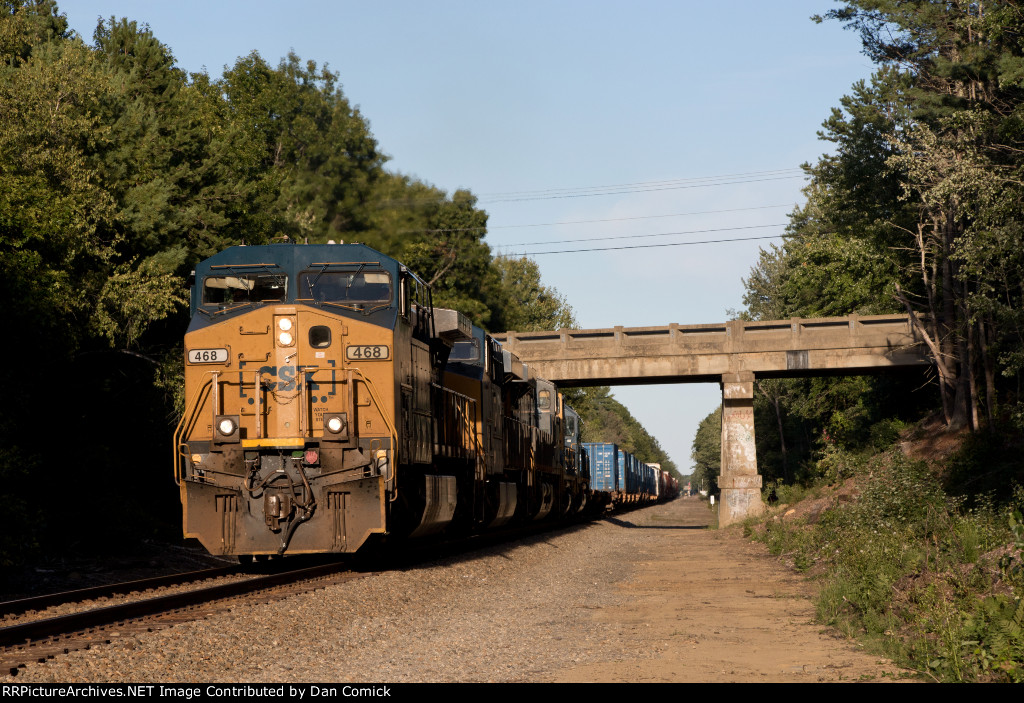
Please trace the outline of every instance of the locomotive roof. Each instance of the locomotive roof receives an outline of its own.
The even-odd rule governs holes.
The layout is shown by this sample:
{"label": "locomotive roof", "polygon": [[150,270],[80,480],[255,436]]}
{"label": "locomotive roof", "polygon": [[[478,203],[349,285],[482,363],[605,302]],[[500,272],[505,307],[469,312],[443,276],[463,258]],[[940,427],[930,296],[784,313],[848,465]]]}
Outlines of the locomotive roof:
{"label": "locomotive roof", "polygon": [[[249,311],[251,307],[243,306],[217,310],[212,314],[196,314],[204,311],[201,306],[205,281],[219,278],[257,275],[286,276],[289,282],[285,296],[280,299],[281,304],[309,304],[313,301],[297,301],[295,297],[299,277],[305,272],[342,271],[361,270],[370,272],[384,270],[396,283],[400,272],[404,273],[404,267],[396,260],[364,244],[313,244],[279,243],[275,244],[230,247],[200,262],[195,269],[195,279],[191,294],[192,320],[189,327],[190,331],[207,326]],[[332,306],[331,311],[340,316],[363,320],[386,327],[393,327],[398,313],[393,297],[390,303],[371,306],[367,311]]]}
{"label": "locomotive roof", "polygon": [[280,243],[276,244],[232,246],[200,262],[196,268],[197,272],[216,266],[237,265],[269,264],[278,266],[286,271],[296,271],[309,268],[312,264],[337,263],[369,263],[378,262],[385,268],[396,270],[399,265],[398,261],[364,244],[307,244]]}

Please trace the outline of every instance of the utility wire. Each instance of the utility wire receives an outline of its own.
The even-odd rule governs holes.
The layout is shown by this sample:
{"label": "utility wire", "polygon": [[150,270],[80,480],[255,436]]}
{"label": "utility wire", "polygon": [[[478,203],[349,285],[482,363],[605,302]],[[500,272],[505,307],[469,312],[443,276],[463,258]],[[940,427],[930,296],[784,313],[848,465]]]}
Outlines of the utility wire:
{"label": "utility wire", "polygon": [[[805,177],[801,168],[788,168],[763,171],[757,171],[682,179],[637,182],[632,183],[485,193],[473,195],[480,200],[492,202],[512,202],[561,198],[588,197],[628,193],[635,193],[747,183]],[[378,207],[412,206],[418,204],[443,204],[449,202],[447,193],[440,191],[429,196],[418,198],[402,198],[377,202]]]}
{"label": "utility wire", "polygon": [[721,243],[743,241],[750,241],[779,238],[794,235],[779,234],[773,235],[754,237],[738,238],[672,243],[639,245],[565,250],[538,252],[524,252],[517,257],[528,257],[549,254],[578,253],[600,251],[620,250],[648,248],[682,246]]}
{"label": "utility wire", "polygon": [[507,247],[548,245],[565,243],[614,240],[619,239],[636,239],[688,234],[742,230],[760,228],[785,226],[789,223],[776,223],[770,224],[693,230],[650,234],[616,235],[616,236],[581,238],[562,240],[517,243],[497,245]]}
{"label": "utility wire", "polygon": [[783,204],[724,209],[707,211],[695,211],[691,212],[615,218],[570,221],[551,223],[539,223],[533,224],[488,226],[488,229],[524,228],[574,224],[583,224],[651,219],[684,216],[708,214],[716,214],[786,207],[792,207],[795,203],[787,203]]}
{"label": "utility wire", "polygon": [[605,185],[538,189],[515,191],[478,193],[478,197],[499,198],[527,195],[531,196],[555,194],[570,192],[579,192],[647,186],[661,186],[740,178],[747,178],[757,176],[777,176],[787,174],[802,173],[802,169],[796,168],[786,168],[763,171],[758,171],[688,178],[680,178]]}
{"label": "utility wire", "polygon": [[625,221],[687,216],[707,214],[716,214],[786,207],[793,207],[794,203],[760,206],[680,213],[639,216],[556,222],[503,225],[490,225],[477,227],[455,228],[417,229],[400,230],[399,233],[444,233],[506,229],[529,228]]}
{"label": "utility wire", "polygon": [[602,196],[606,195],[625,194],[708,187],[770,181],[785,180],[805,177],[801,173],[797,175],[716,182],[637,189],[557,195],[535,196],[511,198],[501,198],[481,199],[482,202],[500,203],[505,202],[518,202],[534,200],[544,200]]}

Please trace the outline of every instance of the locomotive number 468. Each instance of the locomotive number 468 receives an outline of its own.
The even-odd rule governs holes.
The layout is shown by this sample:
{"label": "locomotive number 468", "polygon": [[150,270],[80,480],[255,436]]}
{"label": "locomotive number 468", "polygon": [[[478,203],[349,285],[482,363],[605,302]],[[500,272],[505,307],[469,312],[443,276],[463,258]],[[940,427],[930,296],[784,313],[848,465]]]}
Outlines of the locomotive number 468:
{"label": "locomotive number 468", "polygon": [[192,349],[188,351],[187,356],[188,361],[193,364],[214,363],[225,363],[228,359],[228,350],[225,348],[217,348],[215,349]]}
{"label": "locomotive number 468", "polygon": [[386,345],[349,345],[346,349],[346,358],[350,360],[387,360],[389,357],[389,347]]}

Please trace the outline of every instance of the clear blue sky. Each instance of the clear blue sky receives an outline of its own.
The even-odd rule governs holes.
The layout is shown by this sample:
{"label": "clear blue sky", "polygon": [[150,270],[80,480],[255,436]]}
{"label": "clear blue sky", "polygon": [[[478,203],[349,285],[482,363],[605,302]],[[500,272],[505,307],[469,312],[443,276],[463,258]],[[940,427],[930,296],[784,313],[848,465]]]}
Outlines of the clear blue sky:
{"label": "clear blue sky", "polygon": [[[256,50],[272,65],[290,51],[338,71],[346,97],[360,109],[390,162],[389,167],[446,189],[469,188],[490,215],[489,244],[504,253],[778,235],[791,207],[803,201],[798,166],[829,150],[815,132],[853,82],[872,72],[855,35],[833,22],[814,24],[809,18],[834,7],[828,0],[601,1],[313,1],[291,4],[258,0],[155,3],[121,0],[58,0],[73,28],[90,41],[98,17],[125,17],[147,23],[184,69],[218,75],[238,58]],[[766,240],[536,256],[544,281],[564,294],[584,328],[720,322],[742,305],[743,282]],[[717,384],[620,387],[613,391],[652,432],[684,473],[690,469],[690,448],[698,421],[719,404]],[[546,247],[522,243],[599,237],[634,237]],[[635,184],[597,196],[584,188]],[[715,186],[698,178],[774,172],[723,179]],[[672,231],[690,234],[635,238]]]}

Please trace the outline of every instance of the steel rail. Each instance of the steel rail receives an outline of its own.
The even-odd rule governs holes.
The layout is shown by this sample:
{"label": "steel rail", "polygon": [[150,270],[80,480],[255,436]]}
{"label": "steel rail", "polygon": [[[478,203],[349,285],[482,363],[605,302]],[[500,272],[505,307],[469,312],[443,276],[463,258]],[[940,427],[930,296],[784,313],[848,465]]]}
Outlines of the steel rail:
{"label": "steel rail", "polygon": [[74,590],[53,593],[0,602],[0,617],[21,614],[31,611],[38,611],[58,605],[144,591],[167,586],[183,584],[230,575],[245,573],[239,565],[234,565],[187,572],[177,573],[125,582],[106,584]]}
{"label": "steel rail", "polygon": [[328,575],[349,568],[341,564],[328,564],[263,576],[248,580],[224,584],[121,604],[0,628],[0,647],[13,647],[91,628],[106,626],[125,621],[163,613],[199,604],[237,596],[274,587],[296,581]]}

